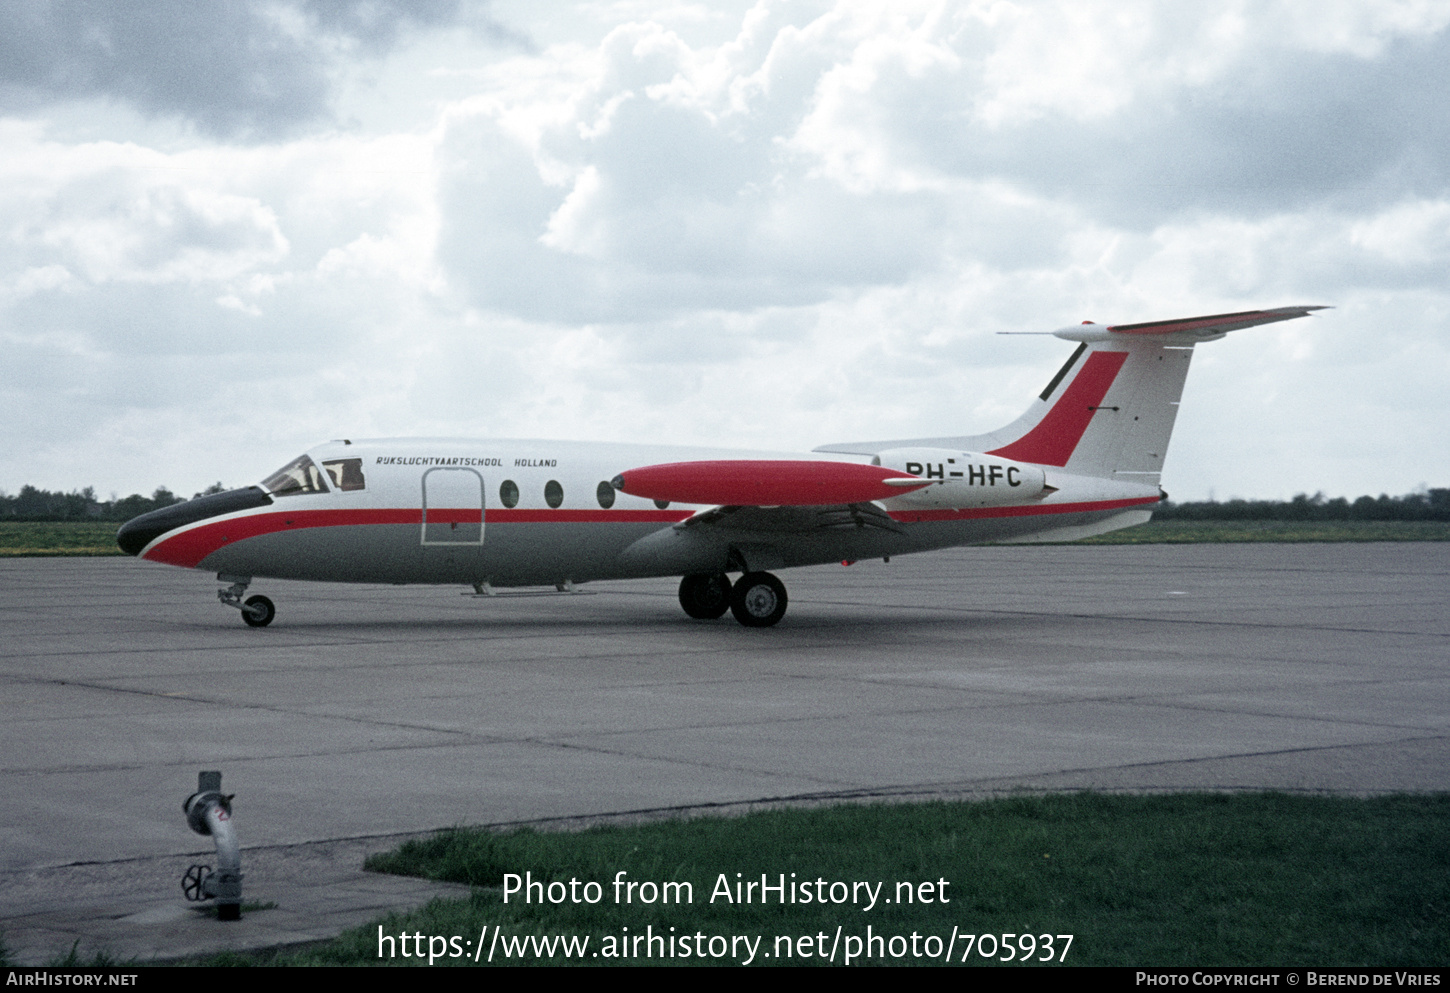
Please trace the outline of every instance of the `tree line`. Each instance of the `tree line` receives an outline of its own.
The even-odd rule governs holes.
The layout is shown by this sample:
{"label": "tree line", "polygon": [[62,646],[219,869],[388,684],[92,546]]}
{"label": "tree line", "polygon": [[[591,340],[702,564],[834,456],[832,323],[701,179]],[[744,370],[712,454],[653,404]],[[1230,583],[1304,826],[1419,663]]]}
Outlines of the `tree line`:
{"label": "tree line", "polygon": [[[1352,501],[1342,497],[1327,499],[1323,493],[1295,495],[1290,501],[1244,500],[1181,502],[1166,501],[1153,508],[1156,520],[1392,521],[1450,521],[1450,488],[1440,488],[1398,496],[1362,496]],[[0,490],[0,520],[23,521],[125,521],[144,513],[180,502],[185,499],[161,485],[148,497],[138,494],[101,501],[91,487],[66,493],[49,491],[26,485],[13,497]],[[219,481],[192,498],[222,492],[226,488]]]}
{"label": "tree line", "polygon": [[[110,521],[123,522],[145,513],[181,502],[185,499],[163,486],[158,487],[149,498],[136,493],[120,499],[113,494],[110,500],[99,500],[92,486],[69,492],[49,491],[26,485],[14,496],[0,490],[0,520],[35,522],[78,521]],[[218,481],[192,498],[223,492],[226,488]]]}
{"label": "tree line", "polygon": [[1155,520],[1203,521],[1214,520],[1331,521],[1450,521],[1450,488],[1438,488],[1394,497],[1383,494],[1377,497],[1362,496],[1351,501],[1343,497],[1327,499],[1321,491],[1311,496],[1301,493],[1286,501],[1232,499],[1224,502],[1206,501],[1177,503],[1166,501],[1153,508]]}

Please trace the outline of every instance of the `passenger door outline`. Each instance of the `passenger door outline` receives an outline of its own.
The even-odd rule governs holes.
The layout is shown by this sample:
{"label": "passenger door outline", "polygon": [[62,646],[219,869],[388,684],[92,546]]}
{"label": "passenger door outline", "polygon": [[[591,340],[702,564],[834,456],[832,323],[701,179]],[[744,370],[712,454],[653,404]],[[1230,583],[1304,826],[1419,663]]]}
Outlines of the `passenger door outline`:
{"label": "passenger door outline", "polygon": [[[422,479],[422,524],[419,541],[426,546],[482,545],[484,541],[484,514],[486,503],[484,479],[476,470],[464,467],[436,467],[425,470]],[[436,473],[465,474],[434,477]]]}

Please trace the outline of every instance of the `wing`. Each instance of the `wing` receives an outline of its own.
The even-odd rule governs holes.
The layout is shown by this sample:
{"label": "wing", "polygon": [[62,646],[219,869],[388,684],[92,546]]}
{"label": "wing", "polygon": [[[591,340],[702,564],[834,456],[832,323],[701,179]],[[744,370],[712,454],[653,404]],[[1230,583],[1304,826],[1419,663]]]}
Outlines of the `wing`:
{"label": "wing", "polygon": [[647,573],[705,573],[735,570],[748,571],[889,553],[905,529],[873,502],[929,485],[923,478],[880,466],[828,460],[720,460],[640,467],[620,473],[611,483],[622,492],[663,501],[714,505],[681,522],[644,536],[621,553],[621,562]]}
{"label": "wing", "polygon": [[902,533],[903,529],[881,508],[872,503],[798,507],[716,506],[701,512],[673,526],[676,531],[688,532],[692,529],[762,533],[806,534],[831,531],[842,532],[873,530]]}

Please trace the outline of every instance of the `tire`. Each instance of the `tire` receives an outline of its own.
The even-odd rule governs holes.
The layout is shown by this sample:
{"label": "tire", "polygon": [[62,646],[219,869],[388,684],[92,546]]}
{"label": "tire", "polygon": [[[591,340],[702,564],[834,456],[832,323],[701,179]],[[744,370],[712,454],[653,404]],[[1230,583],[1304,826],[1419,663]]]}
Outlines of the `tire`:
{"label": "tire", "polygon": [[769,627],[779,622],[785,614],[788,602],[785,587],[774,575],[763,572],[744,574],[732,587],[731,609],[735,617],[742,625],[750,627]]}
{"label": "tire", "polygon": [[258,595],[249,598],[245,601],[241,612],[243,620],[248,626],[261,628],[269,625],[275,617],[275,607],[272,601],[264,596]]}
{"label": "tire", "polygon": [[732,586],[727,576],[723,573],[687,575],[682,579],[679,590],[680,603],[686,614],[692,618],[704,620],[712,620],[720,618],[731,608]]}

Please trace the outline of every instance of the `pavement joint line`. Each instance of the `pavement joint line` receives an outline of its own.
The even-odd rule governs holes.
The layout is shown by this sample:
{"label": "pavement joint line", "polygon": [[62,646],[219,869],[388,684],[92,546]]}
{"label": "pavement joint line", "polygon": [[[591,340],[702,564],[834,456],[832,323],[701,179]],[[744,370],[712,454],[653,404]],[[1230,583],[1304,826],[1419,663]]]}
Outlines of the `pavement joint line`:
{"label": "pavement joint line", "polygon": [[[326,717],[346,717],[350,716],[313,711],[304,707],[292,708],[269,704],[247,704],[228,699],[113,685],[107,680],[87,681],[28,676],[8,676],[17,685],[54,686],[76,686],[101,692],[113,692],[171,701],[178,701],[247,709],[273,710],[279,713]],[[757,682],[796,680],[838,682],[845,686],[858,685],[872,680],[861,680],[837,674],[804,675],[785,673],[761,673],[747,677],[723,677],[692,680],[681,679],[661,682],[633,681],[597,687],[597,692],[605,694],[621,690],[648,689],[660,686],[686,688],[739,684],[744,686]],[[360,722],[407,728],[430,729],[426,726],[384,721],[371,721],[361,717],[353,717]],[[457,693],[421,694],[423,699],[458,699]],[[429,668],[454,667],[456,663],[419,664]],[[174,681],[181,676],[167,675],[147,678]],[[115,677],[119,679],[134,679],[139,677]]]}
{"label": "pavement joint line", "polygon": [[757,768],[746,765],[651,755],[635,750],[612,749],[596,746],[564,741],[549,741],[540,739],[533,743],[553,748],[663,763],[675,766],[747,773],[776,778],[798,779],[826,783],[838,783],[842,781],[797,770],[783,771]]}
{"label": "pavement joint line", "polygon": [[[498,745],[534,745],[549,748],[569,749],[670,764],[739,771],[760,772],[749,767],[690,761],[629,750],[611,749],[537,736],[496,736],[477,735],[467,743],[431,742],[376,744],[365,747],[334,750],[314,750],[215,760],[236,767],[254,763],[325,757]],[[185,759],[108,765],[66,765],[0,770],[0,777],[78,774],[100,772],[115,772],[149,768],[193,767],[199,763],[194,757]],[[603,737],[614,735],[641,734],[739,727],[760,727],[813,720],[851,720],[849,713],[823,716],[791,718],[755,722],[741,721],[706,725],[591,732],[586,733]],[[938,713],[946,707],[881,713],[875,716],[890,716],[894,713]],[[820,778],[793,771],[784,775],[806,778]],[[414,730],[430,730],[425,728],[410,728]]]}
{"label": "pavement joint line", "polygon": [[[58,685],[77,686],[99,691],[134,695],[159,701],[177,701],[238,710],[280,714],[326,720],[333,720],[372,727],[393,728],[404,730],[431,731],[436,733],[466,735],[470,732],[426,726],[396,721],[379,720],[358,715],[319,713],[302,708],[285,707],[273,704],[251,703],[189,695],[175,695],[161,692],[100,685],[87,682],[70,680],[58,681]],[[48,681],[36,681],[43,685]]]}
{"label": "pavement joint line", "polygon": [[[485,664],[459,659],[444,663],[428,662],[367,662],[323,664],[307,667],[312,671],[334,672],[360,670],[384,671],[442,664],[456,667]],[[168,652],[194,654],[202,651],[209,655],[248,650],[243,646],[228,646],[222,648],[192,649],[173,649],[155,652],[142,651],[85,653],[81,652],[51,653],[30,653],[24,658],[49,658],[79,656],[90,658],[132,654],[164,655]],[[530,656],[513,656],[507,664],[514,668],[525,668],[528,663],[554,662],[565,663],[578,661],[568,656],[556,654]],[[659,650],[646,654],[643,658],[693,656],[704,655],[720,651],[715,645],[697,649]],[[298,671],[298,666],[274,665],[261,668],[234,668],[229,671],[237,674],[251,676],[278,673],[292,674]],[[622,652],[593,654],[590,658],[639,661],[641,653]],[[466,641],[464,639],[451,639],[443,644]],[[327,648],[356,647],[329,644]],[[116,679],[137,678],[117,675]],[[74,680],[54,680],[65,684]],[[17,674],[15,678],[27,678]]]}
{"label": "pavement joint line", "polygon": [[[732,764],[687,761],[633,750],[604,748],[556,737],[499,735],[389,722],[377,722],[379,726],[456,735],[468,740],[454,743],[444,741],[382,744],[339,750],[320,750],[260,756],[238,763],[466,747],[483,747],[495,745],[529,745],[569,749],[670,764],[758,773],[770,771]],[[870,712],[868,716],[880,718],[960,711],[1012,708],[1116,705],[1266,717],[1273,719],[1403,730],[1423,730],[1436,739],[1436,728],[1291,714],[1228,709],[1157,700],[1148,697],[1122,696],[1047,700],[1036,699],[977,706],[950,705],[903,708]],[[740,720],[580,732],[592,738],[602,738],[753,727],[760,728],[816,721],[830,723],[858,720],[860,715],[843,711],[826,714],[792,715],[753,720]],[[194,759],[137,764],[57,766],[0,770],[0,776],[24,776],[123,771],[151,767],[194,766]],[[329,717],[304,711],[276,710],[283,714]],[[836,781],[793,771],[792,775],[829,782]],[[994,691],[1003,696],[1022,695],[1016,691]],[[372,723],[360,718],[356,722],[366,725]],[[1353,745],[1330,745],[1321,747],[1349,747]]]}
{"label": "pavement joint line", "polygon": [[[1450,632],[1416,631],[1406,631],[1386,629],[1343,627],[1315,624],[1280,624],[1240,621],[1223,621],[1178,617],[1155,618],[1126,615],[1093,615],[1068,612],[1064,614],[993,609],[981,612],[1014,616],[1031,616],[1068,617],[1078,619],[1116,622],[1123,621],[1150,624],[1178,624],[1243,628],[1299,631],[1299,630],[1431,638],[1450,638]],[[949,607],[929,606],[925,609],[942,610],[955,610]]]}
{"label": "pavement joint line", "polygon": [[[1151,694],[1113,695],[1088,697],[1060,695],[1065,692],[1032,687],[1008,688],[977,686],[935,686],[903,679],[865,678],[854,680],[845,676],[784,674],[770,678],[807,681],[837,682],[846,687],[862,683],[914,686],[931,690],[999,697],[1031,697],[1026,699],[979,705],[963,702],[868,711],[868,716],[883,717],[1012,707],[1114,704],[1140,705],[1201,712],[1251,715],[1282,719],[1433,731],[1431,727],[1215,706],[1159,698]],[[310,708],[259,704],[102,685],[82,681],[33,678],[16,682],[43,685],[79,686],[100,691],[126,693],[149,698],[354,723],[366,726],[458,736],[476,744],[553,743],[548,738],[491,734],[429,724],[381,720],[359,715],[318,711]],[[857,717],[856,712],[835,712],[623,729],[583,732],[592,735],[622,735],[742,727],[759,727],[816,720],[835,721]],[[1354,687],[1437,680],[1430,678],[1365,680],[1341,679],[1327,685]],[[443,742],[375,746],[379,751],[401,748],[449,747]],[[370,749],[298,753],[295,757],[362,753]],[[123,769],[131,766],[97,766],[93,767],[49,767],[61,771]],[[611,688],[628,689],[663,684],[626,684]],[[1204,696],[1234,692],[1230,690],[1202,690]],[[712,686],[747,680],[708,680]],[[24,773],[32,770],[0,770],[0,774]],[[679,682],[665,685],[692,686],[701,684]],[[439,698],[455,698],[444,693]]]}
{"label": "pavement joint line", "polygon": [[[400,639],[396,642],[370,640],[292,643],[266,646],[275,650],[309,650],[321,648],[350,648],[377,644],[430,645],[464,644],[486,646],[498,641],[528,641],[546,638],[577,639],[594,639],[596,633],[581,631],[576,634],[561,635],[556,632],[540,633],[535,635],[488,639],[461,636],[452,638],[418,639]],[[62,658],[79,656],[88,658],[112,656],[184,654],[199,652],[255,652],[257,645],[234,644],[223,646],[184,646],[173,648],[108,649],[98,652],[74,651],[7,653],[0,652],[0,658]],[[677,654],[698,654],[721,649],[713,645],[699,648],[681,647]],[[515,656],[511,662],[562,658],[553,654],[532,656]],[[406,667],[411,663],[369,664],[374,667],[385,668],[389,666]],[[248,672],[287,671],[279,667],[242,671]],[[616,657],[635,657],[632,653],[619,652]],[[671,624],[678,630],[686,631],[691,629]],[[229,627],[221,630],[231,631]]]}
{"label": "pavement joint line", "polygon": [[[1087,699],[1035,700],[1016,701],[976,707],[924,707],[875,712],[869,715],[875,717],[908,716],[922,714],[934,714],[958,710],[965,711],[1030,707],[1055,708],[1080,705],[1093,706],[1104,705],[1137,706],[1206,713],[1228,714],[1353,727],[1358,726],[1400,731],[1424,731],[1433,738],[1439,736],[1440,728],[1411,725],[1388,724],[1348,719],[1203,707],[1138,697],[1104,697]],[[769,720],[729,722],[641,729],[605,730],[581,733],[594,738],[604,738],[633,735],[728,729],[738,727],[764,727],[814,721],[833,723],[860,719],[850,712],[824,715],[806,715]],[[563,744],[562,740],[552,740],[534,739],[540,744]],[[620,752],[644,758],[653,757],[646,753]],[[1323,747],[1354,747],[1350,744]],[[1377,744],[1381,742],[1360,742],[1355,744]],[[707,767],[715,767],[710,763],[699,763]]]}

